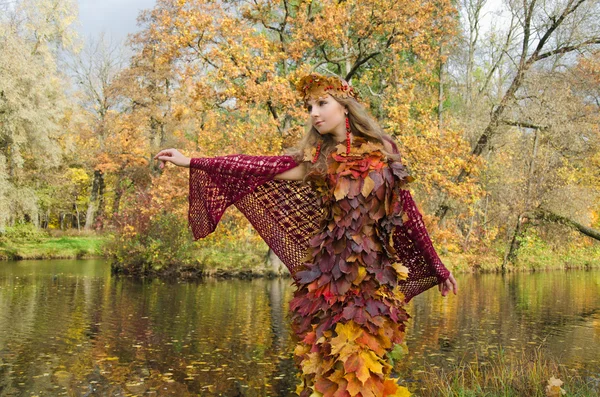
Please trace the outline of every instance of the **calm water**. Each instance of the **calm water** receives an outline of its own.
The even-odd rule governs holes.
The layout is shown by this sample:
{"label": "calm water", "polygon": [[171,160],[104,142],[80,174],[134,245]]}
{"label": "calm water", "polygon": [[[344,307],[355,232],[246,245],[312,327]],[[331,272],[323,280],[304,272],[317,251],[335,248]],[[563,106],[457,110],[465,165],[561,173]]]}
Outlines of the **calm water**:
{"label": "calm water", "polygon": [[[294,395],[296,380],[292,352],[294,347],[286,320],[287,304],[292,295],[291,279],[240,281],[208,281],[192,283],[168,283],[161,281],[137,281],[111,276],[109,266],[105,261],[55,260],[0,262],[0,396],[66,395],[81,396],[171,395],[276,396]],[[411,376],[424,368],[450,366],[477,354],[479,362],[500,349],[516,353],[540,346],[566,366],[597,375],[600,371],[600,271],[557,271],[529,274],[458,276],[459,295],[442,298],[436,287],[412,299],[407,308],[412,317],[408,324],[407,343],[411,352],[398,370]]]}

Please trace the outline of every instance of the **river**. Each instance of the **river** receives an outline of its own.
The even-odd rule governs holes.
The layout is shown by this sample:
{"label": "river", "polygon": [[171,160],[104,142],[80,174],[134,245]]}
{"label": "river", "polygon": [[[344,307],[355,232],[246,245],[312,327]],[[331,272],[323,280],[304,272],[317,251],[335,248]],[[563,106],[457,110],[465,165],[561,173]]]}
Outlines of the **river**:
{"label": "river", "polygon": [[[111,275],[109,264],[103,260],[50,260],[0,262],[0,396],[96,396],[155,395],[292,396],[297,381],[292,353],[294,348],[287,319],[287,305],[293,294],[292,279],[208,280],[193,282],[169,282],[158,280],[137,280]],[[406,307],[411,317],[407,325],[407,344],[410,352],[398,367],[400,372],[414,374],[425,368],[446,367],[474,359],[485,361],[487,356],[501,351],[513,354],[539,347],[566,366],[597,375],[600,371],[600,270],[555,271],[548,272],[475,275],[456,275],[460,290],[457,296],[442,297],[435,287],[414,298]]]}

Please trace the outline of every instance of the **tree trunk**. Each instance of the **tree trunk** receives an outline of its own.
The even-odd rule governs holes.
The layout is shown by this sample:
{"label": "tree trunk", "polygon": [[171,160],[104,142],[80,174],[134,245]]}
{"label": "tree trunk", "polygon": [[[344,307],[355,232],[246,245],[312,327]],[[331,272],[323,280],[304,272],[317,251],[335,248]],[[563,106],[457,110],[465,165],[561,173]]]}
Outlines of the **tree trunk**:
{"label": "tree trunk", "polygon": [[517,256],[518,249],[520,248],[520,237],[522,236],[524,231],[522,227],[523,218],[522,214],[519,214],[508,251],[504,258],[502,265],[502,272],[504,273],[506,270],[506,263],[513,263]]}
{"label": "tree trunk", "polygon": [[438,130],[440,133],[440,135],[443,135],[443,102],[444,98],[443,81],[443,75],[444,63],[442,59],[443,50],[440,44],[439,51],[439,78],[438,101]]}
{"label": "tree trunk", "polygon": [[86,220],[84,230],[90,230],[94,225],[96,219],[104,213],[104,201],[103,197],[104,189],[104,177],[103,173],[99,170],[95,170],[94,175],[90,197],[89,204],[86,215]]}
{"label": "tree trunk", "polygon": [[74,208],[76,212],[76,223],[78,231],[81,231],[80,224],[80,213],[77,205],[75,202],[74,207]]}
{"label": "tree trunk", "polygon": [[576,221],[555,213],[551,211],[539,208],[534,211],[524,214],[527,218],[562,224],[573,228],[577,230],[581,233],[596,240],[600,241],[600,231],[587,226],[581,224]]}

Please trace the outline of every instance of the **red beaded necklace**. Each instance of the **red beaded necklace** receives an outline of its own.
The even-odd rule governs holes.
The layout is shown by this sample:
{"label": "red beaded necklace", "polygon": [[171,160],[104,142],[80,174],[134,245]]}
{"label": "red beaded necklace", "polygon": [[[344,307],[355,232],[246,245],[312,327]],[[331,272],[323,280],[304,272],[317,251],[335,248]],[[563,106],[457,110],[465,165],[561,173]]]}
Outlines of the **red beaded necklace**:
{"label": "red beaded necklace", "polygon": [[[348,117],[346,117],[346,154],[348,155],[350,154],[351,138],[350,139],[351,131]],[[316,152],[312,160],[311,159],[311,163],[315,164],[319,156],[321,147],[322,141],[319,141],[317,145]]]}

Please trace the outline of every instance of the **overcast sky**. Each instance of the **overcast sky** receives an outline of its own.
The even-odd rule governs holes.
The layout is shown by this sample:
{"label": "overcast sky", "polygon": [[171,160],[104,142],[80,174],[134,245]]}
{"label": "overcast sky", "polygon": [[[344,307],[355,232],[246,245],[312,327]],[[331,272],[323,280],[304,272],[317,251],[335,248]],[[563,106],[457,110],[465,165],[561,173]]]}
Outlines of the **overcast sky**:
{"label": "overcast sky", "polygon": [[112,38],[113,42],[121,42],[125,40],[128,33],[132,33],[138,30],[137,23],[137,17],[141,10],[153,8],[156,0],[78,0],[79,8],[79,18],[80,22],[79,31],[83,40],[87,41],[91,37],[95,39],[104,31],[107,39]]}

